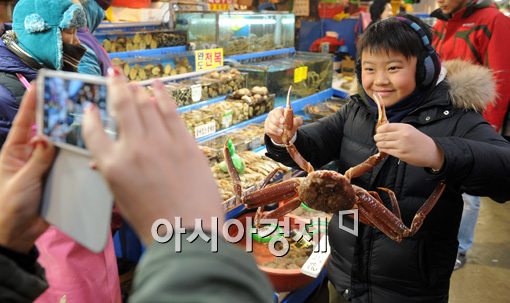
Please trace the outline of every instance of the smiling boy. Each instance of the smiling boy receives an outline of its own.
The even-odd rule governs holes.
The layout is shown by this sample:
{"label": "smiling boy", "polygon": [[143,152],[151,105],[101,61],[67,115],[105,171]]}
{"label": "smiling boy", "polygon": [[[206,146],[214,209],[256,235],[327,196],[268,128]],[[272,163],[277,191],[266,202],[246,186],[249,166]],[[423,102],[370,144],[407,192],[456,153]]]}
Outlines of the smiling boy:
{"label": "smiling boy", "polygon": [[[375,228],[360,223],[357,237],[340,229],[338,215],[334,215],[329,225],[329,239],[332,250],[328,268],[328,277],[335,292],[341,295],[336,302],[448,302],[449,283],[457,251],[457,235],[463,205],[461,193],[465,191],[474,194],[489,196],[500,203],[510,199],[508,188],[510,163],[510,143],[495,132],[479,113],[494,96],[494,84],[489,69],[460,61],[448,63],[442,70],[439,58],[430,43],[432,36],[429,28],[417,18],[407,15],[384,19],[370,26],[360,38],[357,45],[358,57],[357,71],[360,94],[351,96],[351,101],[333,115],[303,126],[301,118],[295,118],[292,133],[295,147],[317,169],[334,160],[342,173],[380,151],[390,155],[371,171],[351,182],[373,192],[381,186],[395,191],[403,221],[408,227],[417,211],[441,181],[446,182],[446,189],[416,234],[397,243]],[[281,143],[283,131],[283,108],[277,108],[270,112],[265,122],[266,142],[269,157],[290,166],[296,166]],[[385,106],[390,123],[376,129],[377,111],[373,98],[378,93]],[[391,210],[391,203],[386,194],[381,194],[383,203]],[[344,216],[343,224],[352,220]]]}

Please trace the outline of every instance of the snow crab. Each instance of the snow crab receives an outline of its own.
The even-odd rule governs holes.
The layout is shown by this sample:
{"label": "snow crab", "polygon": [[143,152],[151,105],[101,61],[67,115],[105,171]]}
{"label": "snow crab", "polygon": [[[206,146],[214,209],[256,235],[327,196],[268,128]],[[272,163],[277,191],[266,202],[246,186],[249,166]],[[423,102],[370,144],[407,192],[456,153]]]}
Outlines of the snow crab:
{"label": "snow crab", "polygon": [[[270,173],[258,190],[245,195],[243,194],[239,176],[231,160],[229,149],[225,146],[224,151],[225,159],[233,184],[237,202],[245,204],[249,208],[259,207],[255,219],[256,224],[263,218],[279,218],[296,208],[303,202],[310,208],[330,213],[334,213],[342,210],[357,209],[361,222],[377,228],[395,241],[400,242],[403,238],[413,236],[422,225],[427,215],[435,205],[445,188],[445,184],[441,182],[416,213],[409,228],[402,221],[398,202],[394,193],[390,189],[378,188],[389,195],[392,207],[392,211],[385,207],[378,193],[374,191],[368,191],[358,186],[351,184],[351,179],[358,177],[371,170],[388,155],[380,152],[348,170],[343,175],[335,171],[325,170],[315,170],[309,162],[304,159],[290,140],[290,133],[293,121],[293,112],[290,102],[290,87],[284,112],[284,126],[283,141],[289,154],[297,165],[309,175],[305,177],[293,178],[276,184],[268,185],[269,182],[278,171]],[[386,117],[385,109],[379,97],[375,97],[378,109],[378,119],[376,127],[389,122]],[[277,209],[267,212],[262,212],[262,206],[279,201],[284,201]]]}

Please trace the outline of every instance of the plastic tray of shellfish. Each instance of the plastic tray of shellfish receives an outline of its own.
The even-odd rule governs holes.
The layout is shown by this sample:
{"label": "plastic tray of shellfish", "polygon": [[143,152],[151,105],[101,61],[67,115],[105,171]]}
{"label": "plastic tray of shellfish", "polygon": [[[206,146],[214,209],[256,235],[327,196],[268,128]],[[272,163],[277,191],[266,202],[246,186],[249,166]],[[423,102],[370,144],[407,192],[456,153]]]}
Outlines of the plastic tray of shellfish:
{"label": "plastic tray of shellfish", "polygon": [[192,52],[181,52],[179,53],[172,53],[161,56],[159,55],[140,57],[116,58],[112,58],[112,63],[122,69],[127,78],[132,81],[142,81],[150,79],[172,76],[185,73],[189,73],[194,71],[194,56]]}
{"label": "plastic tray of shellfish", "polygon": [[[191,78],[176,82],[170,82],[165,84],[167,91],[173,96],[175,101],[179,107],[186,106],[194,103],[208,100],[229,94],[246,86],[246,76],[234,68],[224,71],[215,71],[204,75],[200,77]],[[149,91],[152,88],[148,87]]]}
{"label": "plastic tray of shellfish", "polygon": [[182,113],[182,115],[187,126],[197,139],[203,137],[210,135],[218,131],[251,119],[255,117],[268,112],[274,108],[274,95],[268,93],[267,88],[263,87],[255,87],[251,89],[241,89],[228,96],[226,100],[201,107],[201,108]]}
{"label": "plastic tray of shellfish", "polygon": [[219,136],[207,141],[199,143],[200,148],[207,157],[212,166],[224,160],[223,152],[223,148],[227,140],[231,139],[236,151],[236,152],[253,151],[264,145],[264,128],[263,124],[257,124],[252,124],[224,135]]}
{"label": "plastic tray of shellfish", "polygon": [[249,118],[261,115],[268,112],[274,108],[275,94],[269,94],[268,87],[255,86],[252,89],[244,88],[235,91],[231,94],[227,96],[226,101],[229,102],[241,102],[249,106]]}
{"label": "plastic tray of shellfish", "polygon": [[184,46],[188,44],[187,35],[185,31],[165,29],[154,29],[152,30],[127,31],[121,30],[101,31],[95,34],[95,36],[101,43],[104,48],[108,53],[125,52],[150,49],[177,46]]}

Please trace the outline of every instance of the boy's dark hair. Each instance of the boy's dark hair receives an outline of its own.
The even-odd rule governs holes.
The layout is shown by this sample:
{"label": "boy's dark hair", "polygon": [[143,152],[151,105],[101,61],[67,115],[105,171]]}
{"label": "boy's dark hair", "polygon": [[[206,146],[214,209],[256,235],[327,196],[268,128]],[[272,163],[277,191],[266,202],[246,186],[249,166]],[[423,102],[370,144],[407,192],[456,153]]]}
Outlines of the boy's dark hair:
{"label": "boy's dark hair", "polygon": [[[360,37],[357,43],[357,56],[360,60],[362,52],[366,50],[373,52],[386,51],[384,52],[395,51],[401,53],[407,58],[418,57],[425,49],[423,42],[416,31],[395,17],[391,17],[386,19],[376,22],[368,27],[364,33]],[[408,14],[399,14],[399,16],[406,18],[419,25],[423,30],[431,42],[432,40],[432,33],[429,26],[418,18]]]}

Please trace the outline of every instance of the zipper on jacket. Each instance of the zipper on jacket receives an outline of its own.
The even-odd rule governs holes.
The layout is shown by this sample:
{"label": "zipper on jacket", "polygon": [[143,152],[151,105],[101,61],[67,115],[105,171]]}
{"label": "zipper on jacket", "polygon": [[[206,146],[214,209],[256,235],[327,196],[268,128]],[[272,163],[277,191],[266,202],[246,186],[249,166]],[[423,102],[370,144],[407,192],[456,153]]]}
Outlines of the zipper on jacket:
{"label": "zipper on jacket", "polygon": [[373,246],[374,240],[373,240],[375,232],[373,227],[370,227],[369,236],[369,250],[367,264],[367,271],[366,275],[367,285],[367,290],[368,294],[369,302],[372,302],[372,297],[371,299],[372,294],[371,287],[371,266],[373,250],[374,250]]}

